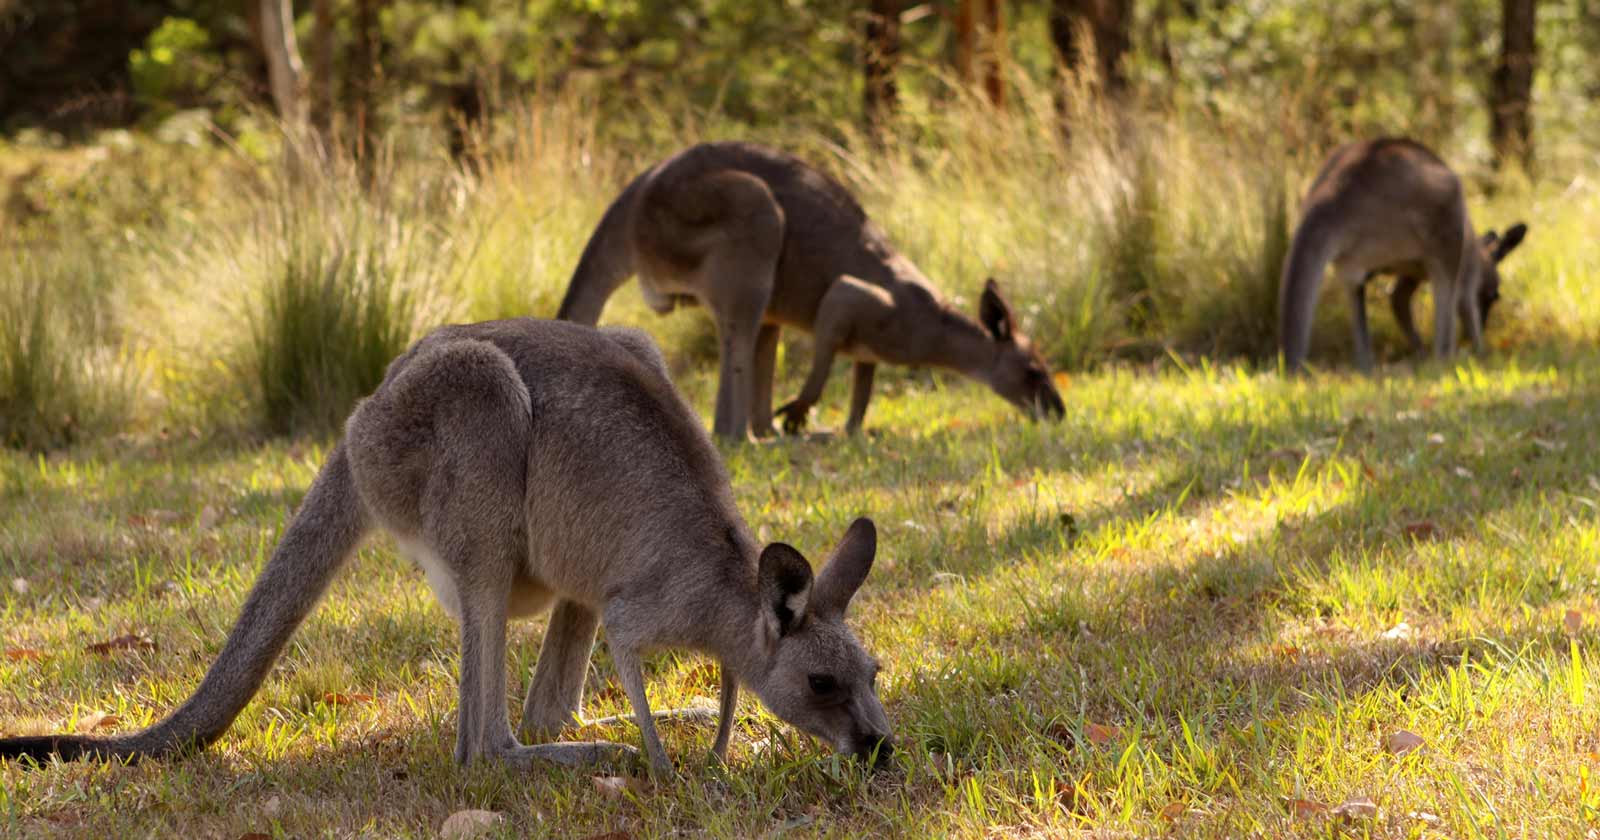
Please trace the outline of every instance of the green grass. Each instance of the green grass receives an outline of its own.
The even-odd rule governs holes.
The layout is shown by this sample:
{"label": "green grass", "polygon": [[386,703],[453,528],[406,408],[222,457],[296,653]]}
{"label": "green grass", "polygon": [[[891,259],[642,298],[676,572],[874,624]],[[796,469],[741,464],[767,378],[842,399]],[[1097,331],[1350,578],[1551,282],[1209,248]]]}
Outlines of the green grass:
{"label": "green grass", "polygon": [[[261,693],[216,747],[196,757],[130,766],[0,767],[0,835],[235,836],[431,836],[452,811],[484,807],[507,815],[506,836],[866,836],[1171,836],[1580,837],[1600,825],[1600,558],[1599,352],[1509,353],[1455,367],[1391,368],[1375,380],[1336,374],[1295,382],[1229,365],[1111,367],[1073,379],[1060,425],[1027,425],[976,386],[918,375],[888,376],[863,440],[792,441],[726,450],[740,509],[759,533],[821,557],[853,516],[870,513],[880,525],[879,558],[852,618],[885,667],[880,686],[901,746],[891,770],[872,778],[782,726],[746,696],[728,768],[708,762],[710,730],[669,727],[664,735],[684,778],[619,798],[600,796],[588,774],[556,770],[528,775],[452,765],[456,633],[419,578],[382,540],[368,547],[299,634]],[[0,454],[0,647],[41,651],[43,659],[0,660],[0,732],[66,729],[93,711],[119,715],[114,732],[150,723],[191,692],[326,449],[307,441],[238,448],[179,438],[97,443],[46,456]],[[660,655],[651,661],[652,701],[664,707],[715,694],[711,668],[693,656]],[[589,717],[625,711],[603,644],[585,698]],[[1347,822],[1323,813],[1295,816],[1294,799],[1331,807],[1363,795],[1377,803],[1376,819]],[[542,624],[513,628],[514,703],[534,662]],[[129,632],[147,633],[157,648],[101,658],[83,646]],[[1422,736],[1427,749],[1397,758],[1381,746],[1398,729]],[[836,377],[817,421],[841,425],[845,377]],[[683,381],[703,411],[713,383],[702,372]],[[338,706],[320,701],[327,692],[372,694],[373,702]],[[634,741],[633,729],[615,726],[582,735]],[[1565,629],[1569,609],[1583,620],[1575,635]]]}

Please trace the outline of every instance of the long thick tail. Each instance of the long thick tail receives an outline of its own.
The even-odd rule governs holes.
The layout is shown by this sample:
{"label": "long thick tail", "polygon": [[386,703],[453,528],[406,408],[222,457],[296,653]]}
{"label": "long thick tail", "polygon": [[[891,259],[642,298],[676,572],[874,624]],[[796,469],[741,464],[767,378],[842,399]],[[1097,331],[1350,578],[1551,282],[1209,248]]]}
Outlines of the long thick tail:
{"label": "long thick tail", "polygon": [[1296,231],[1284,267],[1279,289],[1279,344],[1286,369],[1292,372],[1301,368],[1308,354],[1315,310],[1325,269],[1330,257],[1330,238],[1319,214],[1312,211],[1306,214]]}
{"label": "long thick tail", "polygon": [[556,319],[591,325],[596,324],[607,301],[613,292],[635,273],[633,250],[628,240],[628,222],[635,202],[650,171],[635,178],[610,205],[588,241],[570,281],[569,286],[556,315]]}
{"label": "long thick tail", "polygon": [[222,735],[260,686],[290,637],[318,602],[335,575],[370,528],[356,490],[343,445],[334,448],[252,590],[221,651],[194,694],[168,717],[144,731],[121,737],[103,738],[57,735],[0,739],[0,759],[59,757],[63,759],[135,759],[203,749]]}

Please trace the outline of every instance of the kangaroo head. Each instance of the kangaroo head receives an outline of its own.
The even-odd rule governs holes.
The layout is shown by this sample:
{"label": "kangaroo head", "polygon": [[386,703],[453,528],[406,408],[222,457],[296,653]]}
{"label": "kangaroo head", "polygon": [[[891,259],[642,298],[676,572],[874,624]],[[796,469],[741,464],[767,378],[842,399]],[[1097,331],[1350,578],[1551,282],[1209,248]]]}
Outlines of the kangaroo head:
{"label": "kangaroo head", "polygon": [[1065,414],[1064,404],[1054,385],[1050,369],[1028,338],[1018,331],[1012,309],[1001,293],[995,279],[988,278],[979,303],[979,322],[989,334],[997,350],[993,364],[983,377],[995,392],[1033,418],[1044,417],[1059,419]]}
{"label": "kangaroo head", "polygon": [[1491,229],[1480,238],[1479,249],[1481,272],[1477,295],[1481,324],[1487,328],[1490,310],[1500,296],[1501,279],[1498,270],[1498,263],[1521,243],[1527,232],[1527,224],[1517,223],[1501,235]]}
{"label": "kangaroo head", "polygon": [[847,605],[868,574],[875,555],[876,531],[870,519],[860,518],[851,525],[823,569],[814,579],[809,562],[793,547],[779,542],[766,546],[758,561],[758,580],[761,602],[758,632],[768,652],[768,668],[750,687],[776,715],[806,732],[829,743],[835,750],[882,762],[892,753],[890,726],[876,692],[878,665],[843,621]]}

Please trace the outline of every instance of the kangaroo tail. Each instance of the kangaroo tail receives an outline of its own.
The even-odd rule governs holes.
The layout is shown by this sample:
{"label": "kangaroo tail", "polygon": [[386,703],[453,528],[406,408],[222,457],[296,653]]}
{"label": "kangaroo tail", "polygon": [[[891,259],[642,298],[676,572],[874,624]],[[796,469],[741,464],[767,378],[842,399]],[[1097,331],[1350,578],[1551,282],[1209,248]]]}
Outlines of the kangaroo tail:
{"label": "kangaroo tail", "polygon": [[628,239],[628,222],[636,201],[651,171],[635,178],[609,206],[584,248],[565,295],[556,315],[556,319],[591,325],[596,324],[607,301],[613,292],[635,273],[633,250]]}
{"label": "kangaroo tail", "polygon": [[1292,372],[1301,368],[1308,354],[1313,320],[1324,272],[1330,257],[1330,242],[1325,227],[1314,210],[1306,214],[1296,231],[1284,267],[1279,289],[1279,344],[1286,369]]}
{"label": "kangaroo tail", "polygon": [[259,688],[291,635],[308,615],[370,527],[355,486],[343,445],[333,450],[255,584],[222,649],[194,694],[169,716],[148,729],[125,736],[106,738],[54,735],[0,739],[0,760],[25,758],[100,759],[132,760],[201,750],[219,738]]}

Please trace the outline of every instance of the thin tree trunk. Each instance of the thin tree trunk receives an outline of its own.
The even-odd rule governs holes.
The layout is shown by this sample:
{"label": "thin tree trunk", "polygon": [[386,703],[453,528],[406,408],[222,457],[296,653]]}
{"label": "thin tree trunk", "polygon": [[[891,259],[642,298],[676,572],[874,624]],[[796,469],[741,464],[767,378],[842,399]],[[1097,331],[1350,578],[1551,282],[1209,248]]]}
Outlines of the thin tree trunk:
{"label": "thin tree trunk", "polygon": [[1508,161],[1517,160],[1525,169],[1530,165],[1533,151],[1530,113],[1532,85],[1536,59],[1535,24],[1535,0],[1502,0],[1501,53],[1499,62],[1494,74],[1491,107],[1491,140],[1496,168],[1502,168]]}
{"label": "thin tree trunk", "polygon": [[954,23],[954,31],[956,43],[956,65],[958,78],[963,85],[970,88],[974,81],[974,59],[977,43],[975,4],[976,0],[958,0],[957,10]]}
{"label": "thin tree trunk", "polygon": [[331,134],[333,118],[334,98],[334,23],[333,0],[313,0],[313,25],[311,50],[310,111],[311,123],[325,139]]}
{"label": "thin tree trunk", "polygon": [[268,69],[270,92],[279,117],[295,131],[304,123],[303,70],[293,27],[293,14],[290,0],[260,0],[260,33],[261,45]]}
{"label": "thin tree trunk", "polygon": [[898,94],[895,77],[900,48],[900,0],[871,0],[865,26],[863,111],[868,128],[877,136],[897,106]]}
{"label": "thin tree trunk", "polygon": [[377,110],[377,98],[380,77],[379,54],[380,39],[378,9],[381,0],[356,0],[354,49],[349,74],[351,82],[353,111],[352,118],[356,158],[363,183],[370,187],[375,173],[380,134]]}
{"label": "thin tree trunk", "polygon": [[984,0],[984,29],[983,50],[985,70],[984,85],[990,104],[999,109],[1005,106],[1004,62],[1007,52],[1003,0]]}

